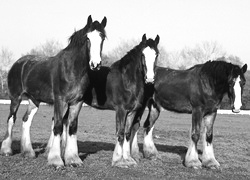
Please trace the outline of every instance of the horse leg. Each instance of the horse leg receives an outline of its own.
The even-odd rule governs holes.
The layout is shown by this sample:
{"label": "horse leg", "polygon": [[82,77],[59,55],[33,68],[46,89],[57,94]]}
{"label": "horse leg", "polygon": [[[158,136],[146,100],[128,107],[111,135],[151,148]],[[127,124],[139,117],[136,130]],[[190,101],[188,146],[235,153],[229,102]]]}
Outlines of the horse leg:
{"label": "horse leg", "polygon": [[131,141],[130,143],[131,139],[131,129],[134,118],[136,112],[134,111],[127,113],[125,124],[125,128],[124,139],[122,149],[123,147],[123,154],[124,164],[122,165],[127,166],[135,165],[137,164],[135,160],[131,157]]}
{"label": "horse leg", "polygon": [[148,103],[148,107],[149,111],[147,118],[144,124],[144,133],[143,150],[143,154],[145,158],[152,159],[157,159],[159,156],[159,154],[155,146],[153,139],[152,132],[153,134],[154,125],[159,116],[160,112],[160,110],[156,103],[151,99]]}
{"label": "horse leg", "polygon": [[145,106],[143,107],[137,111],[135,116],[131,130],[131,156],[137,161],[135,162],[139,162],[141,157],[140,155],[137,136],[139,130],[141,118],[145,109]]}
{"label": "horse leg", "polygon": [[[61,152],[62,150],[61,155],[63,156],[65,150],[66,142],[66,128],[68,116],[68,110],[67,112],[64,116],[63,121],[63,132],[62,137],[61,148]],[[51,133],[50,137],[47,144],[45,152],[45,155],[48,155],[49,149],[51,148],[54,138],[54,134],[53,130],[54,128],[54,117],[52,117]]]}
{"label": "horse leg", "polygon": [[61,143],[61,156],[64,157],[66,145],[67,135],[67,131],[68,119],[68,115],[69,109],[68,109],[66,114],[65,115],[63,119],[63,132],[61,138],[62,138]]}
{"label": "horse leg", "polygon": [[59,100],[56,100],[54,106],[54,126],[53,130],[54,136],[53,141],[48,153],[48,164],[51,165],[58,167],[64,166],[64,164],[61,157],[61,150],[60,146],[61,142],[61,137],[63,129],[63,115],[67,112],[64,110],[66,110],[68,105],[64,102]]}
{"label": "horse leg", "polygon": [[218,169],[220,165],[216,159],[215,158],[214,154],[212,141],[213,137],[213,126],[216,116],[217,112],[212,113],[204,117],[204,126],[203,137],[203,147],[202,162],[202,166],[210,168],[216,168]]}
{"label": "horse leg", "polygon": [[26,112],[24,116],[23,117],[22,131],[21,142],[21,150],[22,154],[26,157],[34,158],[35,157],[35,153],[32,147],[31,141],[30,138],[30,128],[33,118],[36,113],[38,109],[39,103],[35,104],[34,103],[30,98],[29,100],[29,104]]}
{"label": "horse leg", "polygon": [[78,102],[78,103],[69,107],[69,113],[67,126],[66,131],[66,144],[64,156],[65,163],[66,165],[79,166],[83,164],[83,163],[78,154],[77,138],[77,134],[78,116],[80,111],[83,103],[83,100],[82,102]]}
{"label": "horse leg", "polygon": [[187,151],[185,158],[185,166],[187,167],[191,167],[195,169],[197,169],[201,168],[201,163],[198,157],[198,154],[197,145],[200,135],[200,131],[202,116],[202,112],[200,108],[193,108],[192,113],[192,122],[191,133],[190,144]]}
{"label": "horse leg", "polygon": [[52,146],[54,138],[54,131],[53,133],[54,125],[54,117],[52,117],[52,119],[51,132],[50,137],[47,144],[46,149],[44,154],[47,156],[48,156],[49,151]]}
{"label": "horse leg", "polygon": [[124,140],[124,131],[126,115],[126,111],[122,108],[118,107],[118,109],[116,111],[116,132],[117,136],[115,148],[113,153],[112,162],[112,166],[119,166],[120,162],[122,161],[123,153],[122,145]]}
{"label": "horse leg", "polygon": [[131,156],[137,161],[135,162],[139,162],[140,159],[140,155],[138,143],[137,136],[140,125],[140,120],[136,120],[136,123],[135,121],[131,130]]}
{"label": "horse leg", "polygon": [[13,154],[11,147],[12,143],[12,133],[13,125],[15,124],[16,118],[16,114],[18,110],[19,106],[21,102],[21,97],[16,97],[18,98],[12,98],[11,100],[10,111],[7,122],[7,130],[3,141],[2,142],[1,147],[0,154],[5,156],[9,156]]}

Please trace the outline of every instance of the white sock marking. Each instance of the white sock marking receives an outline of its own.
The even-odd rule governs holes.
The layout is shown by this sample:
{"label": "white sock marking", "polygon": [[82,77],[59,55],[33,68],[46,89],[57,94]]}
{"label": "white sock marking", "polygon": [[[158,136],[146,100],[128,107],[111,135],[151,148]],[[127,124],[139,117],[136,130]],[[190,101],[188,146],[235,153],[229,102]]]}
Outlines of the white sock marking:
{"label": "white sock marking", "polygon": [[22,130],[21,144],[23,149],[21,150],[26,150],[31,148],[32,149],[31,145],[30,134],[30,128],[33,118],[36,113],[38,109],[37,107],[33,109],[32,109],[29,115],[28,114],[28,118],[26,122],[23,121]]}

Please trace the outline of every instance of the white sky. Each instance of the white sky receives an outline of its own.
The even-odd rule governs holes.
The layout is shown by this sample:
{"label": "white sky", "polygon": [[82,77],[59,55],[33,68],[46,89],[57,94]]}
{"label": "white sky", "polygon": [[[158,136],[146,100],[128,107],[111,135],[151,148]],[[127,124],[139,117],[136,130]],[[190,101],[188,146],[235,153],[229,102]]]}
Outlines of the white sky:
{"label": "white sky", "polygon": [[108,37],[104,44],[104,53],[111,50],[115,47],[123,40],[140,39],[145,32],[148,37],[154,38],[159,33],[161,43],[167,51],[180,50],[186,46],[192,47],[197,43],[204,41],[217,41],[228,54],[232,54],[240,57],[243,62],[250,64],[250,0],[122,0],[21,0],[0,0],[0,47],[6,47],[14,53],[14,57],[17,58],[50,39],[56,40],[62,43],[65,47],[68,43],[68,39],[75,29],[78,30],[86,25],[88,15],[92,15],[93,20],[101,21],[105,15],[107,18],[107,24],[106,29]]}

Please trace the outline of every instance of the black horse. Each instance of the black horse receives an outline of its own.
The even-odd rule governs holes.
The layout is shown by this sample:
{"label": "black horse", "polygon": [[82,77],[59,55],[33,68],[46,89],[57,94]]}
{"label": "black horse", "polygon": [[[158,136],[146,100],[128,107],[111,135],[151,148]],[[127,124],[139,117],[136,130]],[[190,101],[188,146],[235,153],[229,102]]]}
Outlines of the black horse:
{"label": "black horse", "polygon": [[[209,61],[203,64],[196,65],[189,69],[185,70],[177,70],[160,67],[155,67],[155,74],[154,93],[153,98],[148,101],[149,113],[144,125],[144,139],[143,146],[144,156],[147,158],[154,158],[158,156],[158,153],[153,141],[152,133],[155,122],[158,118],[162,107],[164,109],[181,113],[192,113],[191,142],[186,155],[184,163],[186,167],[201,168],[202,166],[210,168],[218,168],[220,165],[215,158],[213,150],[212,140],[213,138],[213,125],[216,117],[217,111],[225,94],[228,94],[231,103],[232,111],[236,113],[239,112],[242,105],[241,100],[244,85],[246,81],[244,75],[247,69],[246,63],[241,69],[239,66],[229,63],[221,61]],[[201,158],[202,164],[198,158],[197,145],[201,131],[203,134],[203,153]],[[136,132],[139,130],[137,125],[133,130],[132,136],[136,136]]]}
{"label": "black horse", "polygon": [[[93,107],[100,109],[108,109],[116,111],[116,125],[117,141],[113,155],[112,164],[114,166],[125,167],[136,164],[136,161],[131,157],[130,150],[130,133],[128,128],[133,121],[135,114],[142,107],[145,92],[144,90],[146,85],[154,82],[154,64],[156,61],[159,52],[157,46],[159,42],[159,35],[156,36],[155,40],[147,39],[145,34],[144,34],[140,43],[131,50],[121,59],[112,64],[111,67],[101,67],[100,70],[95,72],[89,71],[90,86],[88,88],[86,94],[84,94],[84,102]],[[125,122],[127,125],[125,128]]]}
{"label": "black horse", "polygon": [[92,70],[97,70],[100,68],[103,43],[106,36],[105,28],[107,20],[105,16],[100,24],[97,20],[93,22],[91,16],[88,16],[87,25],[82,29],[76,32],[70,37],[68,46],[53,57],[44,57],[29,55],[23,57],[14,63],[8,74],[8,81],[9,95],[11,102],[10,109],[10,113],[8,117],[8,123],[7,132],[1,146],[1,154],[6,155],[12,155],[11,145],[12,141],[12,129],[16,119],[16,114],[20,104],[23,95],[27,97],[29,102],[28,108],[23,118],[21,145],[21,151],[26,156],[35,157],[35,153],[32,147],[30,139],[30,127],[33,117],[38,109],[40,102],[44,102],[54,106],[54,117],[55,125],[53,130],[54,136],[48,154],[48,163],[57,166],[64,166],[61,156],[60,141],[63,128],[63,117],[67,115],[67,129],[68,133],[64,156],[63,157],[67,165],[73,164],[80,165],[82,162],[78,155],[77,140],[76,134],[77,132],[77,123],[78,115],[83,103],[83,97],[87,89],[89,83],[88,72]]}

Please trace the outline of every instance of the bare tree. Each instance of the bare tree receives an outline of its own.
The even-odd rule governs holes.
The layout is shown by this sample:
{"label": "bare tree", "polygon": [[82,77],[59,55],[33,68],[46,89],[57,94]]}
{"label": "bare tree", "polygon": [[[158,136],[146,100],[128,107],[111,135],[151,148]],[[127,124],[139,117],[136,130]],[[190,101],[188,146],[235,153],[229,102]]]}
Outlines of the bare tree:
{"label": "bare tree", "polygon": [[8,48],[2,47],[0,54],[0,76],[1,92],[5,91],[4,90],[4,86],[7,84],[7,73],[14,61],[13,54]]}
{"label": "bare tree", "polygon": [[55,56],[63,47],[63,45],[57,41],[53,40],[47,40],[44,44],[40,44],[42,45],[36,47],[36,48],[31,49],[27,54],[35,55],[48,56]]}
{"label": "bare tree", "polygon": [[164,67],[168,67],[173,63],[171,62],[172,58],[168,56],[171,55],[167,52],[163,46],[158,46],[159,51],[159,55],[157,65],[160,66]]}
{"label": "bare tree", "polygon": [[128,51],[129,51],[135,46],[139,43],[139,40],[131,39],[132,40],[123,41],[116,47],[110,52],[105,56],[104,60],[104,64],[108,64],[109,65],[125,56]]}
{"label": "bare tree", "polygon": [[192,48],[188,47],[183,48],[181,51],[175,52],[171,52],[170,55],[171,53],[170,57],[173,59],[169,62],[174,62],[170,65],[174,68],[185,69],[194,65],[197,64],[203,63],[209,60],[214,60],[220,57],[222,57],[226,55],[226,53],[218,43],[214,41],[208,42],[209,41],[204,41],[203,43],[197,44]]}

